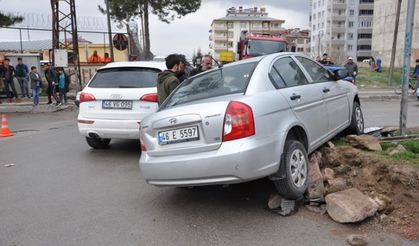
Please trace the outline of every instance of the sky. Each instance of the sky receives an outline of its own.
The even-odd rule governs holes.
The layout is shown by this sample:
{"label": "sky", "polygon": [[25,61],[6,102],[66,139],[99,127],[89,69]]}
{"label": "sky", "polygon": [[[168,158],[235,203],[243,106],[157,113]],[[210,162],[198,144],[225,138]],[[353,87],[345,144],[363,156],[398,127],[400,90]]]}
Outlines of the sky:
{"label": "sky", "polygon": [[[255,6],[262,7],[266,7],[269,17],[285,20],[284,28],[308,28],[309,12],[309,0],[267,0],[263,1],[257,0],[243,0],[239,1],[227,0],[202,0],[200,9],[196,12],[175,20],[169,24],[164,23],[158,20],[156,16],[150,14],[150,28],[151,50],[156,55],[166,55],[172,53],[180,53],[185,54],[189,57],[199,48],[204,52],[208,52],[209,40],[209,30],[213,19],[217,18],[224,17],[228,8],[235,6],[251,7]],[[2,12],[23,13],[35,13],[35,19],[42,24],[42,18],[49,19],[51,9],[50,4],[50,0],[0,0],[0,8]],[[90,26],[96,26],[89,21],[98,19],[100,23],[105,23],[105,17],[98,10],[98,5],[104,5],[102,0],[76,0],[76,9],[78,17],[88,17]],[[46,32],[39,32],[31,31],[30,33],[24,32],[22,36],[23,40],[51,39],[50,33]],[[16,30],[7,30],[0,28],[0,41],[19,40],[19,32]],[[104,42],[104,37],[100,34],[85,34],[81,33],[80,35],[89,40],[95,42]],[[79,31],[83,30],[82,23],[79,24]]]}

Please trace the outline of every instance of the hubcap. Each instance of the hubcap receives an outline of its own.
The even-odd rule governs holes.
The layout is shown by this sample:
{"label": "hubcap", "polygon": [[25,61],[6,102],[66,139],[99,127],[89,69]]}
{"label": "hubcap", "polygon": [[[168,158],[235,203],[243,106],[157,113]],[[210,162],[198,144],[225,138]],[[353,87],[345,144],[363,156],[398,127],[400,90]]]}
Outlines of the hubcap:
{"label": "hubcap", "polygon": [[363,125],[364,127],[362,113],[360,108],[358,106],[355,110],[355,115],[357,127],[360,132],[363,132]]}
{"label": "hubcap", "polygon": [[302,151],[298,149],[294,150],[291,156],[290,164],[292,181],[297,188],[301,187],[304,185],[307,178],[307,162],[305,157]]}

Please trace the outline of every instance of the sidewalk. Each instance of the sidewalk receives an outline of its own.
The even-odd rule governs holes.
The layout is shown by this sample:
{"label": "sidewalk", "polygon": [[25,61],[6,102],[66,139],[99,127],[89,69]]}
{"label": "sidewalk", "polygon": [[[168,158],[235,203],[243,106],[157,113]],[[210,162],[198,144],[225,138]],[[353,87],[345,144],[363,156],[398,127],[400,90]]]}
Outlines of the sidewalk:
{"label": "sidewalk", "polygon": [[[397,92],[394,88],[358,88],[359,90],[359,96],[361,100],[374,101],[387,101],[391,100],[400,101],[401,99],[401,94],[398,94],[398,90]],[[414,100],[416,100],[415,96],[412,95],[411,91],[409,91],[409,93],[408,97],[409,101]]]}
{"label": "sidewalk", "polygon": [[46,96],[42,96],[44,97],[40,97],[40,103],[37,107],[33,105],[32,99],[24,98],[20,98],[21,102],[16,103],[14,99],[10,104],[7,99],[1,99],[0,109],[0,113],[15,113],[17,112],[24,113],[28,112],[33,113],[47,113],[59,111],[67,109],[71,109],[76,107],[74,104],[74,100],[69,99],[68,104],[57,107],[55,103],[51,104],[47,104],[48,100]]}

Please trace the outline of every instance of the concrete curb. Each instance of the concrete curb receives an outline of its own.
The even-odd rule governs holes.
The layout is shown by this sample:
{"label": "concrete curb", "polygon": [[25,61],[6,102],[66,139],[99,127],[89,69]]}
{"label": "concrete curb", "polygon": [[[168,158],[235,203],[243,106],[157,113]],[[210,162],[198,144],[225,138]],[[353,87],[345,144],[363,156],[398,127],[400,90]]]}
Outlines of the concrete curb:
{"label": "concrete curb", "polygon": [[77,107],[75,105],[71,103],[66,105],[63,105],[58,107],[53,104],[47,105],[49,104],[43,103],[37,106],[33,106],[32,104],[24,103],[13,103],[9,104],[9,103],[5,105],[4,104],[0,104],[0,113],[50,113],[65,110],[72,110]]}

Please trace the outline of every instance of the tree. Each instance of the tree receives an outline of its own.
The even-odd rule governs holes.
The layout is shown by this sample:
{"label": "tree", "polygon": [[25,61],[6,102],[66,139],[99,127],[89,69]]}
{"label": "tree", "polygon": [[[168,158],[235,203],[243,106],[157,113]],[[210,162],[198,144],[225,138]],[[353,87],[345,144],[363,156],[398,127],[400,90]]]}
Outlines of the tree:
{"label": "tree", "polygon": [[[151,59],[149,25],[149,13],[157,15],[162,22],[169,23],[175,19],[197,11],[201,4],[201,0],[129,0],[108,0],[109,4],[110,14],[113,19],[120,22],[133,20],[139,17],[143,20],[144,42],[144,51],[146,60]],[[107,12],[100,6],[98,6],[102,13]]]}
{"label": "tree", "polygon": [[5,14],[0,12],[0,25],[1,27],[5,27],[10,26],[23,21],[23,17],[19,16],[14,16],[9,14]]}

